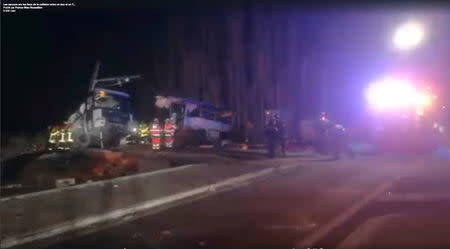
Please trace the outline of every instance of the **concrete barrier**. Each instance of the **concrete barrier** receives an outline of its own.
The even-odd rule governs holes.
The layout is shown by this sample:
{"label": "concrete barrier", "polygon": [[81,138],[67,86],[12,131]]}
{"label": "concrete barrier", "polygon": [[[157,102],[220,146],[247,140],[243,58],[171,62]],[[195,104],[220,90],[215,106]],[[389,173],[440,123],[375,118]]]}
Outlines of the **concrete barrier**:
{"label": "concrete barrier", "polygon": [[1,228],[1,248],[7,248],[16,246],[68,232],[88,226],[99,224],[109,219],[114,219],[126,216],[147,209],[164,205],[174,201],[212,191],[228,186],[245,182],[252,179],[273,173],[273,168],[259,165],[217,165],[197,164],[168,169],[96,182],[16,196],[1,199],[0,217],[2,221]]}

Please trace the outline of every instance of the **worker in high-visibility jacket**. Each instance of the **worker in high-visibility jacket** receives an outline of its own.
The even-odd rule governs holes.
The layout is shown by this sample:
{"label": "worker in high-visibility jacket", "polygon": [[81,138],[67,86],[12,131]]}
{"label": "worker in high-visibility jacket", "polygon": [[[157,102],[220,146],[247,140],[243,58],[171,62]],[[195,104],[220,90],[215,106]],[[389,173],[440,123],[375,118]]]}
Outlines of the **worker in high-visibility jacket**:
{"label": "worker in high-visibility jacket", "polygon": [[58,144],[60,139],[60,127],[58,126],[52,126],[50,133],[49,139],[48,141],[49,145],[48,146],[48,150],[54,150],[58,148]]}
{"label": "worker in high-visibility jacket", "polygon": [[151,133],[152,149],[157,150],[161,149],[160,148],[162,131],[159,121],[156,117],[151,124],[151,128],[150,133]]}
{"label": "worker in high-visibility jacket", "polygon": [[50,132],[50,134],[48,142],[51,144],[55,144],[57,140],[57,136],[59,135],[59,131],[57,126],[52,126]]}
{"label": "worker in high-visibility jacket", "polygon": [[138,132],[139,143],[143,144],[147,144],[149,141],[149,135],[150,137],[149,129],[148,125],[142,122],[138,125],[138,129],[137,134]]}
{"label": "worker in high-visibility jacket", "polygon": [[165,120],[164,129],[164,146],[167,148],[172,148],[174,139],[175,129],[176,128],[173,119],[167,119]]}
{"label": "worker in high-visibility jacket", "polygon": [[66,134],[66,126],[61,126],[60,129],[60,134],[58,143],[57,148],[60,150],[64,150],[68,149],[66,139],[67,139]]}
{"label": "worker in high-visibility jacket", "polygon": [[67,124],[65,127],[65,149],[68,150],[73,146],[72,130],[72,126],[71,124]]}

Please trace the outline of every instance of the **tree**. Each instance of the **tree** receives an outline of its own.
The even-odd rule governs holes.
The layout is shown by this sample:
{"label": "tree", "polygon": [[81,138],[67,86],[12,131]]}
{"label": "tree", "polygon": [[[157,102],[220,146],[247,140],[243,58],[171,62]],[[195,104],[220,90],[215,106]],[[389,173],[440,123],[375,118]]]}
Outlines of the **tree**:
{"label": "tree", "polygon": [[264,109],[280,108],[295,110],[295,118],[305,114],[299,106],[313,106],[307,102],[315,95],[309,81],[315,81],[311,74],[307,75],[311,68],[319,66],[313,64],[312,55],[306,53],[309,47],[302,34],[302,20],[297,14],[285,9],[266,5],[248,4],[237,4],[229,8],[212,13],[196,13],[192,16],[182,15],[169,18],[167,28],[167,46],[159,60],[155,61],[154,70],[155,79],[161,89],[177,89],[182,96],[191,97],[217,105],[228,107],[236,113],[235,126],[241,135],[246,135],[248,120],[255,125],[256,133],[261,135],[264,127]]}

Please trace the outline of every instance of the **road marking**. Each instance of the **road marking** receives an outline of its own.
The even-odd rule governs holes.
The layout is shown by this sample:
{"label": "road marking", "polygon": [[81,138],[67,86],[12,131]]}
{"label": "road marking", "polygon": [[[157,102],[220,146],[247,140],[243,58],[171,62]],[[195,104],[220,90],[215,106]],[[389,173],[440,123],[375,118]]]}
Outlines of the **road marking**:
{"label": "road marking", "polygon": [[446,192],[447,193],[416,193],[396,194],[392,194],[384,196],[382,196],[376,199],[377,202],[415,202],[436,201],[449,201],[450,199],[450,193]]}
{"label": "road marking", "polygon": [[[172,195],[159,198],[126,208],[112,211],[102,215],[98,215],[90,216],[62,223],[30,232],[14,236],[7,237],[1,240],[0,247],[7,248],[51,237],[68,232],[78,230],[88,227],[97,227],[103,223],[112,220],[136,217],[136,213],[146,211],[169,204],[176,201],[186,199],[189,197],[196,198],[202,198],[203,194],[210,196],[220,192],[245,186],[251,183],[251,180],[275,173],[279,173],[281,169],[288,170],[302,165],[297,164],[295,165],[286,165],[266,168],[258,171],[226,179],[213,184],[206,185]],[[141,176],[150,175],[179,170],[194,166],[207,164],[196,164],[192,165],[187,165],[179,167],[150,172],[132,176],[120,177],[127,179]],[[81,186],[73,186],[64,189],[43,191],[39,193],[34,193],[23,195],[22,198],[50,192],[60,192],[69,189],[78,188]],[[98,185],[102,185],[108,182],[115,182],[120,181],[120,178],[83,184],[87,186]],[[287,162],[288,160],[278,162],[279,163]],[[5,198],[6,199],[13,199],[17,197]],[[277,164],[277,162],[272,161],[271,163]]]}
{"label": "road marking", "polygon": [[366,248],[370,248],[371,245],[368,243],[372,237],[373,234],[391,220],[402,216],[398,214],[388,214],[390,215],[385,215],[373,218],[370,219],[361,225],[338,245],[337,249],[351,249]]}
{"label": "road marking", "polygon": [[328,235],[332,231],[343,224],[347,221],[360,210],[370,202],[376,199],[380,195],[388,190],[394,183],[400,179],[408,176],[416,172],[422,168],[425,161],[418,162],[418,166],[407,173],[396,177],[392,180],[388,182],[383,182],[370,192],[363,198],[351,206],[345,211],[331,220],[330,222],[322,226],[315,232],[308,236],[300,242],[296,244],[295,248],[314,248],[314,246]]}
{"label": "road marking", "polygon": [[314,246],[334,229],[346,222],[347,220],[355,214],[363,207],[372,200],[380,194],[386,191],[391,186],[392,182],[384,182],[376,187],[376,188],[359,201],[351,206],[351,207],[341,214],[336,217],[328,223],[323,226],[319,227],[319,229],[314,233],[307,237],[302,241],[295,246],[295,248],[309,248]]}
{"label": "road marking", "polygon": [[29,193],[25,194],[8,197],[2,198],[1,197],[0,202],[5,202],[10,200],[19,199],[31,198],[32,197],[54,193],[58,193],[64,191],[68,191],[74,189],[80,189],[92,186],[103,185],[107,183],[118,183],[122,181],[128,180],[131,178],[136,178],[147,177],[152,175],[156,175],[176,171],[182,170],[193,167],[198,166],[209,165],[206,163],[201,163],[199,164],[190,164],[177,167],[170,168],[153,171],[132,175],[126,176],[110,179],[92,182],[85,183],[67,187],[62,188],[58,188]]}
{"label": "road marking", "polygon": [[112,211],[105,214],[92,216],[71,221],[66,222],[29,233],[3,238],[0,244],[2,248],[7,248],[47,238],[53,237],[60,234],[80,229],[86,227],[92,227],[107,221],[126,217],[135,216],[137,213],[145,211],[175,202],[190,197],[195,197],[204,193],[216,193],[221,192],[219,188],[231,187],[235,188],[241,186],[245,186],[250,180],[271,174],[275,172],[275,168],[269,168],[226,179],[213,184],[195,188],[190,190],[152,200],[130,207]]}

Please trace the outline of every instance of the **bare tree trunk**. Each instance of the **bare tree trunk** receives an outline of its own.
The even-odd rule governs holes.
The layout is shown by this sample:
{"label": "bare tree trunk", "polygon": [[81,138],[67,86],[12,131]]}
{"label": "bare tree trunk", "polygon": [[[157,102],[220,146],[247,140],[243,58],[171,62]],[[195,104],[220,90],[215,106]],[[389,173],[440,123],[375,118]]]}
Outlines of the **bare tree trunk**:
{"label": "bare tree trunk", "polygon": [[233,100],[236,113],[236,126],[240,131],[245,133],[246,126],[247,104],[245,100],[247,95],[246,80],[244,68],[245,67],[244,54],[245,53],[244,48],[243,31],[244,13],[241,8],[235,8],[228,17],[228,23],[230,35],[229,60],[228,65],[229,71],[229,79],[231,80]]}

